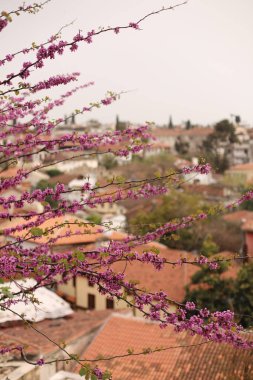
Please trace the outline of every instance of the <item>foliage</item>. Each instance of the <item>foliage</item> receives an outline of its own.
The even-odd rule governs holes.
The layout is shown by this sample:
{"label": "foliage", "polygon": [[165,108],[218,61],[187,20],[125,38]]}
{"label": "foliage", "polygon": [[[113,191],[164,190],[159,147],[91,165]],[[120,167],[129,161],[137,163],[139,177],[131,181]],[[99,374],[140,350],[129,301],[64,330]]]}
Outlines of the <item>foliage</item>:
{"label": "foliage", "polygon": [[98,225],[101,224],[102,220],[101,216],[98,214],[94,213],[90,215],[86,218],[86,219],[91,222]]}
{"label": "foliage", "polygon": [[175,144],[175,148],[178,153],[183,156],[188,154],[189,150],[189,142],[185,141],[184,141],[181,139],[177,139],[176,143]]}
{"label": "foliage", "polygon": [[175,159],[170,153],[166,152],[161,153],[153,156],[133,155],[133,160],[127,164],[129,165],[124,165],[117,168],[117,173],[118,173],[126,178],[132,179],[141,178],[152,178],[155,176],[164,176],[168,175],[173,167]]}
{"label": "foliage", "polygon": [[236,280],[235,285],[234,303],[236,312],[239,314],[239,322],[245,327],[253,326],[252,312],[253,308],[253,263],[249,262],[243,266],[239,272]]}
{"label": "foliage", "polygon": [[[206,307],[210,310],[225,310],[233,308],[233,304],[231,304],[231,300],[233,297],[233,280],[221,277],[228,269],[228,265],[226,262],[222,262],[216,270],[210,269],[208,265],[202,266],[200,268],[192,277],[191,281],[191,285],[186,287],[186,299],[197,303],[202,308]],[[209,259],[209,261],[216,260],[220,257],[215,255],[219,252],[219,248],[212,238],[210,233],[203,241],[200,251],[201,254]]]}
{"label": "foliage", "polygon": [[170,116],[168,126],[169,129],[173,129],[174,128],[173,119],[172,121],[172,116]]}
{"label": "foliage", "polygon": [[[251,198],[250,200],[246,200],[246,201],[242,203],[240,207],[242,210],[253,211],[253,201]],[[251,188],[243,186],[241,186],[241,191],[243,191],[245,193],[251,190]]]}
{"label": "foliage", "polygon": [[201,308],[205,307],[212,311],[219,310],[233,310],[234,284],[232,279],[220,279],[220,273],[212,273],[209,268],[204,271],[203,270],[196,276],[192,282],[192,284],[200,286],[192,287],[186,287],[186,294],[185,299],[189,300],[196,303]]}
{"label": "foliage", "polygon": [[212,236],[209,234],[204,238],[201,249],[201,254],[202,254],[207,257],[209,257],[219,252],[219,247],[213,240]]}
{"label": "foliage", "polygon": [[188,130],[192,128],[193,127],[191,121],[189,120],[187,120],[185,126],[186,129]]}
{"label": "foliage", "polygon": [[[207,243],[207,236],[212,236],[215,246],[220,248],[221,251],[231,251],[238,252],[242,244],[241,231],[238,225],[226,222],[221,218],[216,216],[209,218],[201,223],[193,224],[188,228],[182,229],[174,233],[167,234],[162,238],[161,242],[171,248],[198,252],[203,248],[203,244]],[[130,218],[129,223],[129,227],[132,232],[147,233],[148,230],[154,229],[163,224],[171,220],[194,214],[202,210],[207,211],[211,206],[207,203],[198,195],[191,193],[184,192],[173,190],[169,195],[165,196],[151,206],[149,206],[150,210],[148,213],[144,211],[139,211],[135,216]],[[230,239],[226,238],[230,235]]]}
{"label": "foliage", "polygon": [[[186,293],[185,300],[196,302],[201,308],[206,307],[210,310],[234,310],[237,315],[238,322],[246,328],[253,326],[253,320],[251,316],[253,305],[253,264],[252,262],[242,265],[237,275],[233,278],[229,277],[229,262],[220,262],[218,270],[212,270],[207,266],[201,266],[200,270],[193,275],[191,280],[191,284],[186,287]],[[214,260],[218,260],[220,255],[213,255],[214,251],[213,248],[215,245],[208,237],[208,249],[206,252],[206,243],[203,244],[202,254]]]}
{"label": "foliage", "polygon": [[208,160],[212,165],[218,173],[222,173],[229,168],[229,150],[231,149],[231,145],[238,141],[235,131],[234,125],[225,119],[215,124],[214,128],[214,132],[208,136],[206,140],[203,143],[203,148],[206,156]]}
{"label": "foliage", "polygon": [[101,161],[101,165],[105,167],[108,171],[109,170],[116,168],[118,165],[117,161],[113,155],[111,154],[107,154],[106,156],[105,154]]}
{"label": "foliage", "polygon": [[[203,206],[202,199],[198,196],[175,190],[170,192],[170,194],[161,198],[161,202],[155,202],[149,213],[142,211],[137,214],[129,222],[130,230],[132,227],[132,232],[136,233],[136,232],[144,234],[151,230],[155,229],[159,226],[169,221],[180,219],[186,215],[192,215],[200,211]],[[175,233],[166,234],[160,241],[171,248],[191,250],[196,249],[201,245],[203,237],[197,237],[194,232],[194,227],[191,228],[183,229]],[[135,231],[137,227],[138,231]]]}
{"label": "foliage", "polygon": [[54,177],[62,174],[64,173],[58,169],[49,169],[51,170],[47,170],[46,172],[50,177]]}
{"label": "foliage", "polygon": [[[49,183],[48,182],[48,181],[43,179],[39,181],[34,189],[36,189],[45,190],[49,188],[54,189],[54,185]],[[51,207],[55,208],[59,205],[58,204],[57,200],[53,199],[52,196],[49,195],[45,197],[44,201],[48,203]]]}

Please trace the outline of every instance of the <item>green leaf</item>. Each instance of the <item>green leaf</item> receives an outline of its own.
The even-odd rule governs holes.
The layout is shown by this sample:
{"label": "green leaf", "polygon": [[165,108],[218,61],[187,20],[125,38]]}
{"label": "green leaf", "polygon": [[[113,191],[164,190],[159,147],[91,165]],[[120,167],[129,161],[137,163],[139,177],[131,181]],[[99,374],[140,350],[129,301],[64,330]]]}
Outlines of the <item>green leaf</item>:
{"label": "green leaf", "polygon": [[98,379],[96,375],[94,374],[91,375],[91,380],[97,380]]}
{"label": "green leaf", "polygon": [[87,371],[87,369],[83,367],[82,367],[79,372],[80,377],[81,376],[85,376]]}
{"label": "green leaf", "polygon": [[0,291],[4,296],[9,298],[13,298],[14,296],[11,292],[11,291],[10,287],[4,286],[6,287],[2,287],[1,286]]}
{"label": "green leaf", "polygon": [[77,258],[79,261],[83,261],[85,258],[85,254],[83,252],[79,251],[77,254]]}
{"label": "green leaf", "polygon": [[106,370],[103,375],[103,380],[107,380],[108,379],[109,380],[111,377],[111,373],[107,370]]}
{"label": "green leaf", "polygon": [[30,233],[34,236],[41,236],[43,235],[43,231],[42,229],[37,227],[33,227],[30,231]]}
{"label": "green leaf", "polygon": [[83,252],[79,250],[75,250],[73,253],[78,260],[80,261],[84,261],[85,257],[86,254]]}

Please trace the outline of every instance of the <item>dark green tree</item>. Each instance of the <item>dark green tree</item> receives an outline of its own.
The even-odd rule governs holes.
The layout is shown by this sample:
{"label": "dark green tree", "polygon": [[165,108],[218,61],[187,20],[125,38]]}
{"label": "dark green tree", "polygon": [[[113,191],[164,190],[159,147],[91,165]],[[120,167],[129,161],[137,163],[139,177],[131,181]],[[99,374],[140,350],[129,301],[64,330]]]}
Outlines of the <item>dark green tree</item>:
{"label": "dark green tree", "polygon": [[168,126],[169,129],[173,129],[174,127],[172,119],[172,116],[170,116]]}
{"label": "dark green tree", "polygon": [[[191,285],[186,287],[186,294],[185,299],[195,302],[199,308],[207,308],[211,311],[233,309],[234,291],[234,280],[225,278],[221,275],[228,270],[228,262],[221,262],[218,269],[214,270],[210,269],[208,265],[201,265],[199,270],[192,276]],[[211,261],[218,258],[216,254],[219,252],[219,248],[213,240],[211,235],[207,235],[203,242],[200,253]]]}
{"label": "dark green tree", "polygon": [[196,303],[199,308],[206,307],[212,311],[219,310],[234,310],[237,320],[243,327],[248,328],[253,326],[253,262],[242,265],[235,279],[225,277],[224,274],[228,269],[228,263],[224,262],[220,262],[218,270],[210,270],[208,266],[204,265],[192,277],[191,284],[186,287],[186,293],[185,300],[190,300]]}
{"label": "dark green tree", "polygon": [[114,156],[112,154],[108,153],[109,154],[104,155],[102,161],[101,160],[101,165],[105,167],[108,170],[110,170],[118,166],[118,163]]}
{"label": "dark green tree", "polygon": [[203,143],[203,151],[208,162],[210,162],[215,170],[219,173],[222,173],[229,168],[229,156],[232,144],[238,142],[238,140],[235,132],[235,128],[233,124],[225,119],[215,124],[213,133],[209,135]]}
{"label": "dark green tree", "polygon": [[241,122],[241,117],[238,115],[236,115],[235,118],[235,122],[238,124],[242,123]]}
{"label": "dark green tree", "polygon": [[116,117],[115,129],[118,131],[121,131],[126,129],[128,125],[128,123],[126,122],[120,121],[118,114]]}
{"label": "dark green tree", "polygon": [[97,225],[101,224],[102,220],[102,217],[98,214],[94,213],[92,214],[91,214],[86,218],[88,221]]}
{"label": "dark green tree", "polygon": [[[35,189],[39,189],[44,190],[48,188],[54,188],[54,185],[50,184],[47,180],[42,180],[38,182],[35,188]],[[58,203],[57,200],[53,199],[52,198],[51,196],[47,196],[44,200],[50,204],[52,208],[54,208],[58,207]]]}
{"label": "dark green tree", "polygon": [[54,177],[62,174],[64,173],[58,169],[54,168],[56,169],[51,169],[46,171],[46,172],[50,177]]}
{"label": "dark green tree", "polygon": [[[201,198],[193,194],[183,193],[176,191],[171,191],[170,195],[163,197],[161,202],[158,206],[155,202],[152,209],[148,214],[145,209],[129,220],[129,225],[132,233],[145,233],[158,227],[158,226],[170,221],[175,220],[184,216],[193,214],[200,210],[202,205]],[[193,250],[197,248],[201,245],[203,237],[200,237],[200,243],[197,236],[194,234],[192,229],[183,229],[176,234],[171,233],[167,235],[160,241],[171,248]]]}
{"label": "dark green tree", "polygon": [[189,143],[186,141],[181,140],[183,139],[178,138],[175,144],[175,148],[178,153],[183,156],[188,154],[189,150]]}
{"label": "dark green tree", "polygon": [[188,130],[192,128],[192,125],[190,120],[187,120],[185,126],[186,129]]}
{"label": "dark green tree", "polygon": [[244,327],[248,327],[253,325],[253,270],[253,263],[251,262],[244,265],[239,272],[235,284],[235,294],[234,301],[236,312],[240,315],[239,318],[240,322]]}

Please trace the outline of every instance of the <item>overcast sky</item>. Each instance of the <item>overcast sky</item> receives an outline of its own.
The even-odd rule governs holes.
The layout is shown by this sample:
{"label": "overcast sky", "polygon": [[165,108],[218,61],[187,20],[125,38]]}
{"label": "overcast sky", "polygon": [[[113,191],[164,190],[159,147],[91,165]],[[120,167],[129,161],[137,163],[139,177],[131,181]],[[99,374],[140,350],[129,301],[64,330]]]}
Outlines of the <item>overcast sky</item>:
{"label": "overcast sky", "polygon": [[[90,45],[83,44],[77,53],[69,53],[47,64],[45,68],[32,75],[33,81],[45,78],[53,74],[78,71],[82,73],[80,83],[95,81],[95,87],[76,94],[63,108],[53,115],[60,116],[84,105],[102,98],[107,90],[119,91],[124,90],[134,90],[122,96],[121,100],[109,107],[98,110],[82,119],[96,118],[103,122],[115,121],[116,113],[123,120],[130,120],[134,122],[154,121],[160,124],[167,123],[170,114],[176,124],[190,118],[191,122],[208,124],[227,117],[232,113],[240,115],[245,122],[253,124],[252,92],[253,86],[253,0],[189,0],[187,5],[148,19],[142,25],[143,31],[127,30],[118,35],[107,33],[94,39],[94,43]],[[16,17],[13,23],[0,34],[1,56],[27,46],[33,41],[38,42],[44,41],[62,26],[74,20],[75,24],[64,30],[63,39],[71,38],[79,29],[85,31],[102,26],[111,26],[124,25],[136,20],[148,13],[161,7],[176,4],[176,1],[157,0],[52,0],[39,14]],[[8,11],[13,9],[24,2],[17,0],[0,0],[1,9]],[[64,92],[67,87],[50,93],[55,96]],[[8,67],[8,72],[13,70],[12,62]]]}

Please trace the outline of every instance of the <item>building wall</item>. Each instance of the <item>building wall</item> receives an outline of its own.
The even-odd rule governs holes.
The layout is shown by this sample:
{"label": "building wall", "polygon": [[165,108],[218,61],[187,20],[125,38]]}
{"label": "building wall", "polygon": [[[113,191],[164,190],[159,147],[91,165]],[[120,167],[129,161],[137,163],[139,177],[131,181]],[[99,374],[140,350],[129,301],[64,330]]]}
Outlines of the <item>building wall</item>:
{"label": "building wall", "polygon": [[229,170],[228,170],[226,174],[228,178],[229,178],[233,181],[239,184],[241,184],[239,183],[245,184],[245,182],[248,182],[252,180],[253,178],[253,172],[251,173],[241,171],[235,170],[237,171]]}
{"label": "building wall", "polygon": [[[57,288],[60,294],[60,295],[64,295],[68,297],[74,297],[76,305],[81,308],[88,309],[88,295],[90,294],[95,296],[95,310],[106,310],[106,297],[99,293],[96,286],[89,286],[87,278],[83,277],[77,277],[75,283],[74,287],[74,281],[70,280],[67,284],[59,284]],[[122,301],[118,301],[114,300],[114,310],[126,308],[126,304]]]}
{"label": "building wall", "polygon": [[[1,363],[0,364],[0,380],[8,380],[6,379],[13,380],[46,380],[46,378],[41,378],[40,375],[40,368],[34,366],[23,361],[9,361]],[[10,370],[7,370],[9,366]]]}
{"label": "building wall", "polygon": [[[76,305],[83,308],[88,308],[88,294],[94,295],[95,297],[95,310],[105,310],[106,308],[106,297],[100,294],[98,291],[96,286],[89,286],[88,281],[86,278],[82,277],[77,277],[76,282]],[[114,301],[114,309],[121,309],[126,307],[125,303],[122,301]]]}
{"label": "building wall", "polygon": [[[76,287],[73,286],[73,282],[69,281],[65,286],[59,285],[58,290],[66,295],[71,297],[75,291],[76,297],[76,305],[81,308],[88,309],[88,294],[91,294],[95,296],[95,310],[106,310],[106,297],[99,293],[96,286],[89,286],[87,278],[82,277],[78,277],[76,280]],[[127,305],[124,301],[120,301],[114,300],[114,310],[119,310],[126,309]],[[142,317],[143,313],[136,309],[130,309],[134,316]],[[171,304],[170,308],[171,312],[175,312],[176,310],[175,306]],[[148,313],[148,307],[144,307],[144,311],[146,310]]]}
{"label": "building wall", "polygon": [[74,285],[74,280],[72,279],[65,284],[61,284],[57,286],[57,289],[61,292],[71,297],[75,298],[76,296],[76,287]]}
{"label": "building wall", "polygon": [[245,241],[247,248],[247,254],[249,255],[253,255],[253,232],[246,232],[245,235]]}
{"label": "building wall", "polygon": [[102,204],[97,204],[95,210],[94,208],[94,213],[105,214],[115,214],[120,213],[120,209],[121,210],[117,204],[115,203],[106,203]]}

